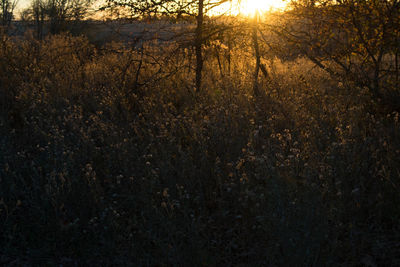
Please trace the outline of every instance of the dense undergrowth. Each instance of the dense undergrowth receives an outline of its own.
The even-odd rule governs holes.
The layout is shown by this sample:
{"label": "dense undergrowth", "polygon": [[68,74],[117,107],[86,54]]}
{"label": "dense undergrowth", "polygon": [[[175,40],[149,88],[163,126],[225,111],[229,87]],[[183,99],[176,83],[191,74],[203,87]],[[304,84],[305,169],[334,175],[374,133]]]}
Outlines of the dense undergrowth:
{"label": "dense undergrowth", "polygon": [[23,40],[12,40],[2,35],[0,50],[0,263],[11,265],[149,265],[153,266],[244,265],[315,266],[336,265],[400,265],[400,200],[399,196],[400,148],[399,113],[386,111],[364,90],[346,82],[334,81],[302,57],[285,63],[273,57],[268,63],[269,78],[260,81],[264,94],[255,98],[252,93],[252,61],[247,52],[237,48],[233,53],[229,73],[226,59],[218,63],[212,53],[207,54],[202,92],[194,93],[190,51],[173,44],[166,46],[149,45],[138,51],[114,44],[96,50],[85,38],[58,35],[40,42],[28,37]]}

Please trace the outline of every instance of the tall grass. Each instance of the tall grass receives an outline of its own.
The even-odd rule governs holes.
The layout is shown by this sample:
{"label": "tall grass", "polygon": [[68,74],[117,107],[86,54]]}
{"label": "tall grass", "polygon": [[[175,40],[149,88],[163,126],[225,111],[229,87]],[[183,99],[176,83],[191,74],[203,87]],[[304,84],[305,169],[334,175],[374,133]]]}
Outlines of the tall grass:
{"label": "tall grass", "polygon": [[223,76],[213,52],[206,55],[204,92],[194,94],[191,52],[174,43],[167,46],[145,45],[142,50],[130,49],[115,43],[101,49],[94,48],[85,38],[66,35],[52,36],[41,42],[27,36],[24,40],[14,40],[2,35],[0,45],[0,255],[0,264],[19,265],[187,265],[281,265],[285,266],[356,265],[362,264],[395,265],[400,263],[399,194],[400,149],[399,114],[376,112],[378,104],[361,88],[332,80],[304,58],[284,62],[274,57],[267,62],[269,77],[259,80],[264,93],[256,99],[252,94],[252,63],[250,52],[238,46],[232,50],[232,68],[229,74],[226,59],[221,57]]}

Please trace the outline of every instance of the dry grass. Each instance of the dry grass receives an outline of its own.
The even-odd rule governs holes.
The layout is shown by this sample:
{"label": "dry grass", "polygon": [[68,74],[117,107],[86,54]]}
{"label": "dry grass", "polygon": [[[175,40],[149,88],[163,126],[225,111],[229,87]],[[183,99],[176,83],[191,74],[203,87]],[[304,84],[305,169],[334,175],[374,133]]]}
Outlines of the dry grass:
{"label": "dry grass", "polygon": [[238,46],[232,50],[231,74],[227,72],[227,61],[221,52],[223,77],[211,48],[206,57],[204,91],[194,95],[190,51],[173,44],[161,47],[154,45],[145,46],[143,52],[127,49],[115,43],[102,50],[95,49],[85,38],[62,35],[50,37],[42,43],[30,38],[18,42],[1,35],[0,50],[0,202],[0,263],[11,265],[74,265],[234,265],[241,264],[299,266],[378,264],[383,265],[399,265],[399,178],[400,138],[398,113],[381,114],[372,98],[361,89],[332,80],[304,58],[282,63],[278,58],[267,61],[270,79],[259,79],[265,94],[256,99],[252,94],[252,53]]}

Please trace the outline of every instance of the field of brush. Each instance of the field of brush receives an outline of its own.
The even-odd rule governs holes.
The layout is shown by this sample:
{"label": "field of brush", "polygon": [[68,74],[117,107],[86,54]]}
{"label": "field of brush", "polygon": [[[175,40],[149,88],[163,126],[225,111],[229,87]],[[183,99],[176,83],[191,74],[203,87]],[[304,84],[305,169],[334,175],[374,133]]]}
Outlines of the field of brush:
{"label": "field of brush", "polygon": [[399,113],[381,108],[367,91],[345,81],[335,80],[302,56],[284,60],[267,52],[262,60],[269,74],[258,77],[262,94],[253,96],[253,71],[255,62],[251,45],[243,38],[228,45],[221,41],[208,42],[204,48],[203,90],[194,91],[194,55],[191,48],[172,41],[161,45],[143,42],[141,50],[113,42],[98,49],[85,38],[63,34],[47,37],[41,42],[29,36],[17,39],[0,35],[0,264],[12,266],[60,265],[203,266],[259,265],[266,266],[387,266],[400,264],[400,197],[400,128]]}

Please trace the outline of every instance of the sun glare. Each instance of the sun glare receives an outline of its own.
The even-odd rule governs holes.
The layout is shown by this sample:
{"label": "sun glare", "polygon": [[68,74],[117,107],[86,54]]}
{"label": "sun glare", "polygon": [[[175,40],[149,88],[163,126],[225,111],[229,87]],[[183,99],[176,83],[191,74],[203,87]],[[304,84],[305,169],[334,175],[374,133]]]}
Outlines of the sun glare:
{"label": "sun glare", "polygon": [[238,0],[234,1],[225,3],[215,10],[213,10],[213,14],[221,14],[221,13],[225,14],[229,13],[233,15],[243,15],[249,17],[253,17],[257,11],[260,14],[262,14],[269,11],[280,10],[285,8],[290,0]]}
{"label": "sun glare", "polygon": [[263,13],[267,11],[272,10],[281,9],[285,7],[286,3],[286,1],[280,0],[242,0],[239,5],[240,13],[243,14],[247,16],[253,16],[256,12]]}

